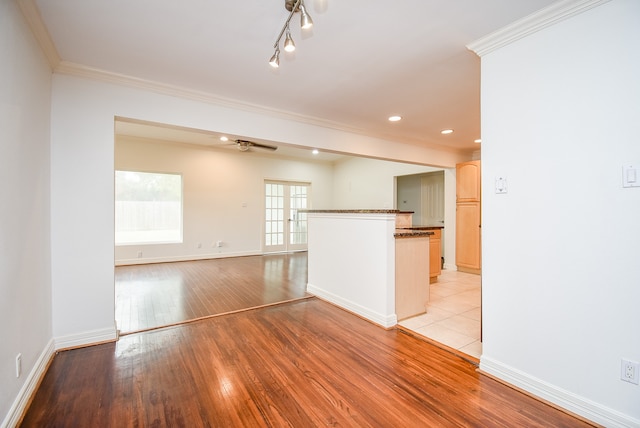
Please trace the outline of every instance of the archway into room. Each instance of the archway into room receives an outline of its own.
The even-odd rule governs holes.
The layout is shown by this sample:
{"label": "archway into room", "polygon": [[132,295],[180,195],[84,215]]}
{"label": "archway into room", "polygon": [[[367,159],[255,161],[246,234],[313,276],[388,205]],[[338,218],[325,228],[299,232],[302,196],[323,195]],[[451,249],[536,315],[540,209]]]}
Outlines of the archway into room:
{"label": "archway into room", "polygon": [[[140,319],[149,306],[143,301],[154,302],[149,290],[149,278],[156,278],[164,268],[162,288],[180,290],[184,279],[182,274],[170,269],[178,265],[169,262],[197,262],[203,260],[231,262],[254,257],[261,262],[254,266],[244,265],[230,282],[236,282],[253,268],[258,272],[256,280],[282,284],[283,277],[291,280],[283,289],[272,291],[264,289],[257,294],[272,300],[251,303],[225,310],[231,311],[289,300],[309,297],[306,293],[306,253],[265,255],[262,238],[264,234],[264,183],[278,181],[312,184],[314,190],[309,207],[334,207],[381,206],[403,210],[408,208],[395,198],[402,192],[402,177],[419,177],[420,181],[435,177],[444,182],[445,224],[455,224],[455,170],[333,153],[322,153],[316,158],[308,148],[290,147],[281,144],[275,152],[263,153],[240,152],[231,145],[222,145],[217,134],[143,122],[137,135],[126,129],[130,124],[139,125],[138,121],[116,120],[116,169],[136,169],[154,172],[183,174],[183,200],[204,195],[208,203],[198,209],[183,208],[184,221],[192,226],[205,218],[216,218],[215,225],[205,228],[211,234],[193,233],[188,227],[182,229],[182,241],[141,247],[129,246],[116,249],[116,268],[123,272],[142,266],[149,267],[146,278],[136,280],[142,287],[138,293],[139,303],[125,305],[129,318]],[[155,306],[174,315],[164,315],[164,320],[145,325],[123,327],[123,309],[116,289],[116,321],[122,334],[139,331],[216,315],[212,312],[187,315],[192,304],[170,305],[184,297],[184,292],[166,303],[156,299]],[[452,269],[454,238],[451,227],[442,234],[445,275]],[[222,215],[205,214],[207,209],[218,210]],[[209,272],[199,276],[220,277],[219,273]],[[426,211],[429,205],[420,203],[418,211]],[[171,246],[183,252],[172,255],[169,250]],[[207,171],[189,177],[200,168]],[[444,283],[444,278],[439,276],[438,286]],[[167,163],[153,163],[155,158]],[[438,339],[446,346],[450,346],[444,339]],[[175,141],[176,133],[180,135],[180,141]],[[116,282],[123,276],[116,274]],[[215,183],[212,188],[204,183]],[[194,211],[202,215],[193,217]]]}

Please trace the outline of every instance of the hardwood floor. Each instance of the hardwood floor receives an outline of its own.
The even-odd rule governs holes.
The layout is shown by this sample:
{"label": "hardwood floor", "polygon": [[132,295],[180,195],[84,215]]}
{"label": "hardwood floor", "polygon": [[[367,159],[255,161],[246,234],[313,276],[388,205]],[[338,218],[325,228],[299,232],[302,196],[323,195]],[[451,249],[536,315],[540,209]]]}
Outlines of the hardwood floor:
{"label": "hardwood floor", "polygon": [[120,266],[115,268],[115,317],[119,330],[124,334],[172,325],[204,317],[307,297],[306,289],[307,275],[307,252],[267,255],[144,265]]}
{"label": "hardwood floor", "polygon": [[589,425],[478,373],[473,364],[399,329],[385,330],[319,299],[311,298],[207,319],[187,324],[121,337],[118,342],[62,352],[56,355],[34,398],[21,427],[282,427],[344,426],[355,427],[430,427],[434,426],[577,427]]}

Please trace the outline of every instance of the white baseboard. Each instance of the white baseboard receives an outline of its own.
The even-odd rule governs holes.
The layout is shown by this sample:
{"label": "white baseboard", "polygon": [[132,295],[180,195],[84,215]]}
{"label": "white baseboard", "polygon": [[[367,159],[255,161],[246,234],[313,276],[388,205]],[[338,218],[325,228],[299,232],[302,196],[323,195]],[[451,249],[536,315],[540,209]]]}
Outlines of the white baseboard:
{"label": "white baseboard", "polygon": [[487,357],[481,356],[479,370],[519,388],[584,418],[607,427],[640,427],[640,420],[614,410],[536,378],[514,368]]}
{"label": "white baseboard", "polygon": [[114,324],[114,327],[90,331],[54,338],[55,348],[57,350],[67,349],[93,345],[101,343],[115,341],[118,337],[117,331]]}
{"label": "white baseboard", "polygon": [[186,261],[205,260],[212,259],[238,257],[253,256],[263,255],[263,253],[259,251],[249,251],[245,252],[222,253],[176,256],[165,257],[147,258],[125,259],[115,260],[115,266],[119,266],[143,264],[164,263]]}
{"label": "white baseboard", "polygon": [[35,392],[40,380],[45,373],[47,369],[49,362],[57,350],[82,347],[117,340],[117,332],[115,326],[112,328],[100,329],[51,339],[39,356],[33,368],[29,374],[0,427],[3,428],[15,427],[20,422],[20,418],[25,411],[30,400]]}
{"label": "white baseboard", "polygon": [[448,270],[457,271],[457,265],[453,264],[449,264],[445,262],[445,263],[443,267],[444,270]]}
{"label": "white baseboard", "polygon": [[20,421],[20,419],[37,388],[40,380],[44,375],[47,369],[49,362],[54,354],[55,350],[53,338],[52,338],[41,353],[19,392],[0,427],[5,428],[16,427]]}
{"label": "white baseboard", "polygon": [[391,328],[397,324],[397,318],[396,314],[384,315],[371,310],[356,303],[326,291],[308,283],[307,286],[307,292],[356,314],[385,328]]}

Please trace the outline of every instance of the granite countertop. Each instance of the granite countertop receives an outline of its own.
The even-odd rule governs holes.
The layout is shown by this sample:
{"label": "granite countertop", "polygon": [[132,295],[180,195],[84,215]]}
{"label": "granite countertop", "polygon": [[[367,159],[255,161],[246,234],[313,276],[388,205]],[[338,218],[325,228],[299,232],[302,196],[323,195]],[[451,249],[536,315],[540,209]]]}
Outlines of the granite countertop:
{"label": "granite countertop", "polygon": [[422,229],[397,228],[394,234],[394,238],[409,238],[429,236],[434,235],[434,232],[428,230]]}
{"label": "granite countertop", "polygon": [[298,212],[315,213],[331,213],[354,214],[394,214],[405,213],[398,210],[390,209],[317,209],[302,209]]}
{"label": "granite countertop", "polygon": [[417,230],[426,230],[443,229],[445,225],[414,225],[405,227],[403,227],[397,229]]}

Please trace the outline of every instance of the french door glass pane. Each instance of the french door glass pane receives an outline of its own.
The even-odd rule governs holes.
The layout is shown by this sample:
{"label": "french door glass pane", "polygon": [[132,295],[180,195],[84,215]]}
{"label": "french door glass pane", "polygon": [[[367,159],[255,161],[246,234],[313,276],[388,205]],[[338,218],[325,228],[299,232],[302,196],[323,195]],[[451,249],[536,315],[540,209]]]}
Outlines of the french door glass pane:
{"label": "french door glass pane", "polygon": [[290,219],[292,219],[289,235],[289,244],[306,244],[307,240],[307,222],[306,213],[300,213],[299,210],[307,208],[307,190],[308,186],[304,185],[292,185],[290,188]]}
{"label": "french door glass pane", "polygon": [[284,218],[284,184],[266,183],[265,188],[265,205],[266,209],[265,218],[265,245],[269,246],[280,245],[284,244],[284,235],[282,222]]}

